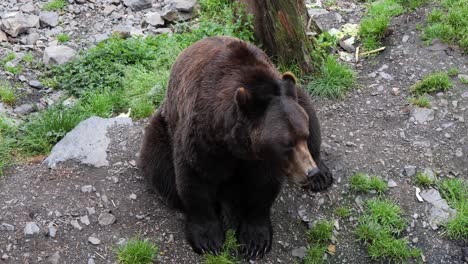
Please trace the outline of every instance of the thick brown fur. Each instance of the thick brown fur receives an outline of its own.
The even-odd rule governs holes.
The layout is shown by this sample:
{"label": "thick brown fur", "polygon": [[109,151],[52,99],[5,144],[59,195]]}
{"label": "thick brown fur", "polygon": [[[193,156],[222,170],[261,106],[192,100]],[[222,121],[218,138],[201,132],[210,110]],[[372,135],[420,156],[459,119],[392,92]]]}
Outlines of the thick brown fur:
{"label": "thick brown fur", "polygon": [[251,44],[229,37],[210,37],[197,42],[185,50],[178,58],[172,69],[165,100],[153,117],[146,129],[141,151],[139,165],[145,177],[170,205],[183,211],[186,216],[186,238],[196,252],[219,252],[223,245],[225,228],[235,228],[238,239],[249,259],[261,257],[271,249],[272,233],[270,209],[287,175],[285,169],[290,162],[290,154],[299,140],[306,140],[311,156],[321,171],[308,178],[306,186],[314,191],[326,190],[332,183],[332,176],[320,158],[320,129],[319,122],[309,97],[303,90],[295,85],[295,76],[289,73],[280,74],[263,51]]}

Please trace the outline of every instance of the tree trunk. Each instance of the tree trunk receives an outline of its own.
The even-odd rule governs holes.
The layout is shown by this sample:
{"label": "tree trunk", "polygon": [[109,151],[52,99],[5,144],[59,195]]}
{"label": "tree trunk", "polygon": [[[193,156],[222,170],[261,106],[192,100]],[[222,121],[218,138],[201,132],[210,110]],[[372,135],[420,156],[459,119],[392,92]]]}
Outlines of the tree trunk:
{"label": "tree trunk", "polygon": [[299,66],[301,75],[309,73],[313,70],[313,63],[310,55],[313,49],[313,43],[306,33],[306,25],[311,25],[316,33],[320,33],[314,21],[308,19],[308,15],[304,0],[239,0],[246,5],[247,12],[251,13],[254,17],[255,38],[262,44],[262,48],[280,65],[288,67],[292,67]]}

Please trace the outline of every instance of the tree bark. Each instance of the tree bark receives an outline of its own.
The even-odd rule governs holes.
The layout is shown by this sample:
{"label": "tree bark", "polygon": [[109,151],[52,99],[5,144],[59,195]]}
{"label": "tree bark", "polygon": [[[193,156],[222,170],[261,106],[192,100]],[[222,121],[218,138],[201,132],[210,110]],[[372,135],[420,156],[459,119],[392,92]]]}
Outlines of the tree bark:
{"label": "tree bark", "polygon": [[313,62],[310,54],[314,47],[313,42],[306,33],[306,25],[311,24],[312,30],[318,34],[320,30],[312,20],[309,21],[306,7],[303,0],[239,0],[246,5],[247,12],[251,13],[254,17],[255,39],[261,43],[263,49],[280,65],[288,67],[292,67],[299,66],[301,75],[309,73],[313,70]]}

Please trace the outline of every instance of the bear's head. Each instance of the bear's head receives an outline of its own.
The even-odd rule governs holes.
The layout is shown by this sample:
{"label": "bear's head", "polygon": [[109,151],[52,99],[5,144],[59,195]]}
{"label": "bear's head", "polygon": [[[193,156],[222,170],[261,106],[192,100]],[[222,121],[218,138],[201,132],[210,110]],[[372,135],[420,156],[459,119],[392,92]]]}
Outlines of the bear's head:
{"label": "bear's head", "polygon": [[292,73],[286,72],[279,78],[273,78],[267,74],[255,74],[253,81],[247,82],[236,90],[235,99],[237,110],[247,128],[243,136],[248,138],[252,159],[267,160],[276,165],[287,175],[289,180],[295,183],[304,184],[312,177],[317,174],[319,170],[310,153],[307,142],[309,137],[309,117],[303,107],[298,103],[296,81],[295,77]]}

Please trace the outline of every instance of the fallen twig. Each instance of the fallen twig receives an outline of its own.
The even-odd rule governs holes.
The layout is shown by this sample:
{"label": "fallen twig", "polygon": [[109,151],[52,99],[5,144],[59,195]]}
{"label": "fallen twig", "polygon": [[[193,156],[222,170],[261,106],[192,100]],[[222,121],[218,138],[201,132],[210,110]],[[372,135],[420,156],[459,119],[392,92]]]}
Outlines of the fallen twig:
{"label": "fallen twig", "polygon": [[364,56],[375,53],[385,50],[386,47],[383,47],[373,50],[361,53],[360,56]]}
{"label": "fallen twig", "polygon": [[355,62],[358,63],[359,61],[359,52],[360,48],[359,45],[356,49],[355,56]]}

